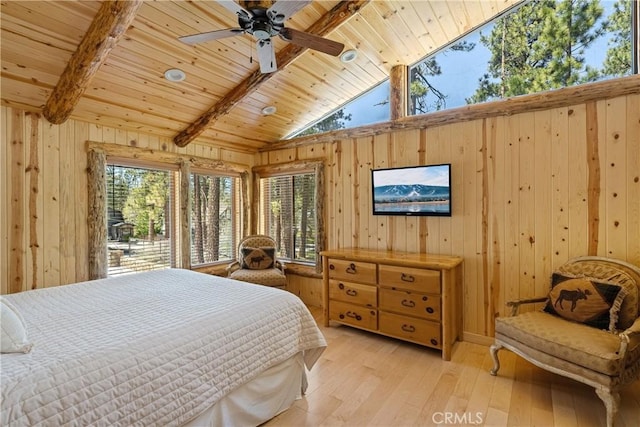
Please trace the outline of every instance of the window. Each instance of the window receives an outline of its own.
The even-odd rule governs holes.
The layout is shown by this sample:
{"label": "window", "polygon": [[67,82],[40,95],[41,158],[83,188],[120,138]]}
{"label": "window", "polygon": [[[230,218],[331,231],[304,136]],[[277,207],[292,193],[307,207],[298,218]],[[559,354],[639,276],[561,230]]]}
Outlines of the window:
{"label": "window", "polygon": [[317,216],[316,189],[316,172],[310,171],[287,175],[279,175],[260,179],[260,193],[261,197],[260,208],[261,228],[263,233],[271,236],[276,240],[277,248],[277,256],[281,259],[304,263],[316,263],[319,235]]}
{"label": "window", "polygon": [[113,164],[108,164],[106,173],[107,201],[107,228],[108,276],[166,268],[175,266],[175,245],[173,219],[173,195],[175,172],[170,170],[135,167]]}
{"label": "window", "polygon": [[327,132],[334,130],[350,128],[387,121],[390,119],[389,97],[389,80],[387,79],[381,83],[350,101],[336,110],[333,111],[320,120],[286,137],[289,138]]}
{"label": "window", "polygon": [[235,258],[235,250],[237,243],[237,225],[239,221],[239,214],[241,210],[239,206],[238,185],[239,178],[227,176],[221,176],[202,174],[191,174],[190,183],[190,193],[191,207],[190,212],[191,222],[191,262],[192,266],[214,263],[220,261],[228,261]]}
{"label": "window", "polygon": [[607,1],[591,0],[532,0],[516,8],[424,59],[409,69],[409,114],[419,114],[514,96],[533,93],[628,75],[633,72],[632,57],[632,2],[628,0]]}

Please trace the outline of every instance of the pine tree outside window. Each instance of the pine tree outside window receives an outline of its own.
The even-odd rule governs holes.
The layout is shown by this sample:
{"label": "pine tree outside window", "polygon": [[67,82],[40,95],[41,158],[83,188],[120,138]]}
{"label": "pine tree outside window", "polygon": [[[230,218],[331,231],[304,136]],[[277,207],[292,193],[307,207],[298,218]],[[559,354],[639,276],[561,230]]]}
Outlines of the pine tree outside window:
{"label": "pine tree outside window", "polygon": [[260,190],[261,196],[260,217],[263,222],[262,227],[264,233],[273,237],[276,241],[279,259],[302,263],[315,264],[317,256],[317,213],[315,197],[316,191],[316,176],[314,172],[275,176],[260,179]]}
{"label": "pine tree outside window", "polygon": [[235,258],[235,249],[237,245],[237,226],[239,222],[238,183],[239,178],[228,176],[222,176],[193,173],[190,180],[190,196],[191,206],[190,210],[191,226],[191,266],[197,266],[219,262],[227,262]]}
{"label": "pine tree outside window", "polygon": [[174,218],[172,214],[175,210],[174,203],[175,171],[168,169],[133,167],[125,165],[108,164],[106,173],[107,199],[107,224],[108,276],[175,267],[175,233]]}
{"label": "pine tree outside window", "polygon": [[530,94],[629,75],[637,71],[632,45],[635,37],[632,22],[633,2],[629,0],[532,0],[522,4],[433,54],[409,68],[409,113],[415,115],[526,94]]}

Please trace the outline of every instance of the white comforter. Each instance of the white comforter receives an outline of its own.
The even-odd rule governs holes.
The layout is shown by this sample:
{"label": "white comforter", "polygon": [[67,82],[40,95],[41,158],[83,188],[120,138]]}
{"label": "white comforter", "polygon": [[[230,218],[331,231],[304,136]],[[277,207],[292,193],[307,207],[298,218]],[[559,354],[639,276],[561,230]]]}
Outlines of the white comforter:
{"label": "white comforter", "polygon": [[161,426],[182,424],[205,410],[230,391],[249,380],[264,370],[302,351],[307,368],[311,368],[327,344],[309,311],[296,296],[281,290],[239,282],[189,271],[176,269],[151,272],[26,292],[7,296],[23,315],[33,348],[29,354],[2,354],[1,359],[1,425],[32,426],[90,425],[109,426]]}

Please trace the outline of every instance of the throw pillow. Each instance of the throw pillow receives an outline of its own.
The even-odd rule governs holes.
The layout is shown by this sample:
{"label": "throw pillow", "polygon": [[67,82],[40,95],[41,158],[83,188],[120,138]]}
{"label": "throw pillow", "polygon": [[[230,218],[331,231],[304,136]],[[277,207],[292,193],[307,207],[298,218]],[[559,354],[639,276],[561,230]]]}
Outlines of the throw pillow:
{"label": "throw pillow", "polygon": [[567,319],[608,331],[615,332],[618,314],[623,300],[626,293],[622,287],[617,284],[586,277],[569,277],[554,272],[552,279],[552,287],[544,311],[555,314]]}
{"label": "throw pillow", "polygon": [[241,252],[242,256],[241,262],[242,268],[257,270],[268,269],[274,267],[275,253],[275,248],[243,248]]}
{"label": "throw pillow", "polygon": [[28,340],[24,320],[18,311],[8,302],[3,297],[0,301],[0,327],[1,331],[0,338],[0,353],[27,353],[31,350],[32,345]]}

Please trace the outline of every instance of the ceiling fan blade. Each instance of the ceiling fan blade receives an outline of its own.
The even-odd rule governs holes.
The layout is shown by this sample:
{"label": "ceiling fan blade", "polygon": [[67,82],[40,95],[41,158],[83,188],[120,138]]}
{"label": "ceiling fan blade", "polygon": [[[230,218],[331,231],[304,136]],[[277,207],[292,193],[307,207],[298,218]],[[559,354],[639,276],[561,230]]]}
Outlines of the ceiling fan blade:
{"label": "ceiling fan blade", "polygon": [[338,56],[344,48],[344,44],[312,34],[307,33],[290,28],[283,28],[279,34],[284,40],[298,45],[325,53],[334,56]]}
{"label": "ceiling fan blade", "polygon": [[218,3],[235,14],[248,20],[253,17],[252,13],[245,9],[234,1],[230,0],[218,0]]}
{"label": "ceiling fan blade", "polygon": [[308,4],[312,3],[312,1],[308,1],[278,0],[268,9],[267,14],[274,23],[280,24],[287,20],[292,15],[304,7]]}
{"label": "ceiling fan blade", "polygon": [[200,43],[234,36],[239,35],[244,33],[244,30],[241,28],[231,28],[229,29],[219,30],[201,33],[177,38],[184,43],[191,45],[194,45]]}
{"label": "ceiling fan blade", "polygon": [[270,38],[265,40],[257,40],[257,53],[260,66],[261,73],[270,73],[276,71],[277,67],[274,49]]}

